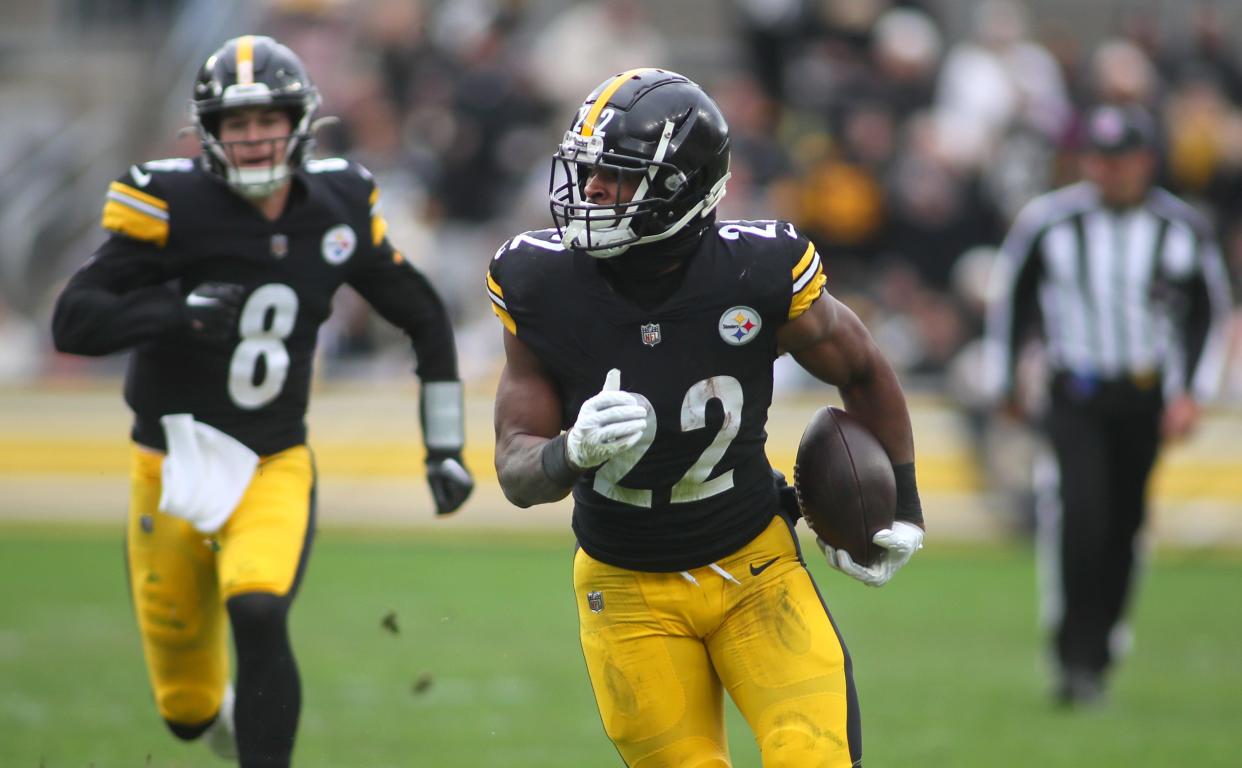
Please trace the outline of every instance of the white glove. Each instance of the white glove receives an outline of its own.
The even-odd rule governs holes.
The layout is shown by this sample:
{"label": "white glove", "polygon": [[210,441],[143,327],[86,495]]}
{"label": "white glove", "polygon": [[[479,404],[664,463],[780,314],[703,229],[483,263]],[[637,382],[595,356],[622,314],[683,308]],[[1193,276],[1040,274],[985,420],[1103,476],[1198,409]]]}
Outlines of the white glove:
{"label": "white glove", "polygon": [[608,372],[603,390],[583,403],[576,421],[567,434],[566,451],[570,464],[580,469],[587,469],[600,465],[637,443],[647,425],[647,410],[632,394],[619,390],[620,370],[614,368]]}
{"label": "white glove", "polygon": [[869,566],[862,566],[854,562],[846,551],[833,548],[817,537],[816,542],[823,552],[829,565],[870,586],[883,586],[923,545],[924,531],[916,525],[897,520],[891,528],[878,531],[873,538],[873,542],[887,550],[878,561]]}

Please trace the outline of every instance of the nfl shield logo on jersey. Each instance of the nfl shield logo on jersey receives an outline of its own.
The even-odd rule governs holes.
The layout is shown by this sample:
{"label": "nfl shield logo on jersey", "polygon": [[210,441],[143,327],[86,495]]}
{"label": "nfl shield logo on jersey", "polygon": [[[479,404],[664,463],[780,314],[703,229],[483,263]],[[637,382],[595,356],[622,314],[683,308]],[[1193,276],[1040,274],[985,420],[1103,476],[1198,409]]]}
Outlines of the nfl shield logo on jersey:
{"label": "nfl shield logo on jersey", "polygon": [[601,613],[604,609],[604,602],[602,592],[596,591],[587,593],[588,606],[593,613]]}
{"label": "nfl shield logo on jersey", "polygon": [[658,344],[662,340],[660,328],[659,324],[654,323],[652,324],[643,324],[640,329],[642,341],[645,345],[653,347]]}

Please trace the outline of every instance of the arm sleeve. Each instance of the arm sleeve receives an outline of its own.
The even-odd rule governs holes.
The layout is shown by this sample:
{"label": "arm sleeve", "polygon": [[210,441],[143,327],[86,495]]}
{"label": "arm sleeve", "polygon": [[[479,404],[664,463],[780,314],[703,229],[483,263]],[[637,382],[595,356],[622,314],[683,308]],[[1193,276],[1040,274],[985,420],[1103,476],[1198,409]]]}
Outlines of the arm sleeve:
{"label": "arm sleeve", "polygon": [[57,351],[96,356],[119,351],[150,340],[181,332],[187,324],[183,299],[173,287],[164,284],[169,278],[163,267],[168,257],[156,246],[114,234],[70,280],[57,300],[52,319],[52,336]]}
{"label": "arm sleeve", "polygon": [[1018,218],[1002,245],[990,282],[989,292],[990,298],[986,321],[985,354],[985,389],[998,398],[1011,396],[1014,387],[1013,374],[1019,344],[1024,334],[1038,318],[1037,288],[1042,274],[1042,259],[1037,256],[1046,223],[1036,208],[1028,207]]}
{"label": "arm sleeve", "polygon": [[1224,363],[1228,321],[1231,309],[1231,293],[1219,248],[1210,235],[1200,235],[1197,270],[1190,276],[1184,285],[1187,303],[1187,310],[1181,330],[1186,386],[1186,391],[1202,401],[1215,396]]}
{"label": "arm sleeve", "polygon": [[404,331],[411,341],[416,359],[416,373],[422,382],[453,381],[459,379],[453,331],[447,311],[440,296],[425,276],[384,239],[376,249],[375,257],[351,276],[349,283],[385,320]]}

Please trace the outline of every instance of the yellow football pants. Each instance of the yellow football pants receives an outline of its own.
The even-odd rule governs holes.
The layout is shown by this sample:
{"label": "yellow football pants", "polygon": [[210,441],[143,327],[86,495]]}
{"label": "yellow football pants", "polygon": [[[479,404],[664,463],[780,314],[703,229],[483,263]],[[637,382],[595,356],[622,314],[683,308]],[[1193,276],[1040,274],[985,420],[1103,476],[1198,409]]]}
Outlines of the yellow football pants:
{"label": "yellow football pants", "polygon": [[684,573],[645,573],[607,565],[578,550],[574,562],[574,577],[583,652],[605,730],[630,768],[718,768],[730,766],[724,723],[722,690],[727,690],[755,734],[765,768],[831,768],[854,766],[861,758],[861,734],[856,697],[848,654],[809,574],[799,556],[791,529],[778,517],[754,541],[715,564]]}
{"label": "yellow football pants", "polygon": [[236,595],[257,592],[285,595],[293,589],[308,547],[311,528],[314,470],[310,450],[302,445],[262,458],[249,486],[233,515],[215,535],[202,534],[185,520],[158,511],[163,454],[134,445],[131,463],[131,496],[127,535],[127,564],[132,601],[140,631],[148,673],[160,715],[167,721],[193,725],[214,718],[229,677],[228,622],[224,601]]}

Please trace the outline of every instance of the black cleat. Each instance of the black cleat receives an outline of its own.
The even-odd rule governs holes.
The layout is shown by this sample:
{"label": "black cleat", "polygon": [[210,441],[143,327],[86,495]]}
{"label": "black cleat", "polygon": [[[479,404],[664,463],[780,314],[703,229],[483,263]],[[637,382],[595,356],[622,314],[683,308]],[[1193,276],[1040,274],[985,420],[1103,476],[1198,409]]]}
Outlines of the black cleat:
{"label": "black cleat", "polygon": [[1082,669],[1063,670],[1053,694],[1057,705],[1063,708],[1080,709],[1098,708],[1105,703],[1105,689],[1102,672]]}

